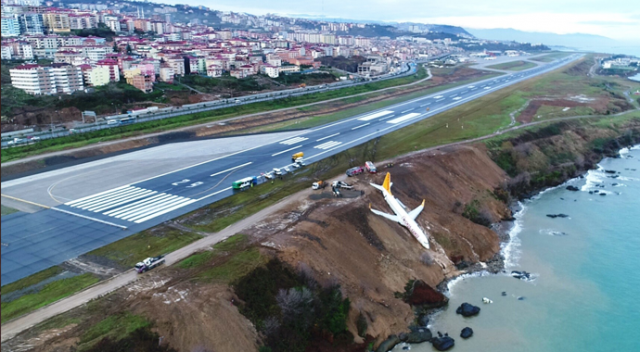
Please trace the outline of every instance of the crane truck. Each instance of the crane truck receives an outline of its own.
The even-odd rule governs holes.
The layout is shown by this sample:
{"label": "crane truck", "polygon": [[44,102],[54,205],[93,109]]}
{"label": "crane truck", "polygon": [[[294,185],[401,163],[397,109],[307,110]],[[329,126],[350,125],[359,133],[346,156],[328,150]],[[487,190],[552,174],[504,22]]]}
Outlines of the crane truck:
{"label": "crane truck", "polygon": [[139,273],[143,273],[156,267],[164,263],[165,262],[164,257],[163,255],[159,255],[161,256],[147,258],[142,261],[137,263],[135,266],[137,272]]}

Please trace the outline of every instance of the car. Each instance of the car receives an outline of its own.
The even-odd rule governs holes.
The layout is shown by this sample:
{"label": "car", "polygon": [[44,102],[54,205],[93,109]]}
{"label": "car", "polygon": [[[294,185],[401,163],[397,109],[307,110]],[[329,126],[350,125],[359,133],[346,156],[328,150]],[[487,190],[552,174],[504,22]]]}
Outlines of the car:
{"label": "car", "polygon": [[364,173],[364,168],[360,167],[362,166],[359,166],[348,169],[346,172],[346,175],[349,176],[349,177],[358,175]]}
{"label": "car", "polygon": [[26,138],[30,141],[34,141],[35,142],[40,140],[40,137],[36,136],[29,136]]}

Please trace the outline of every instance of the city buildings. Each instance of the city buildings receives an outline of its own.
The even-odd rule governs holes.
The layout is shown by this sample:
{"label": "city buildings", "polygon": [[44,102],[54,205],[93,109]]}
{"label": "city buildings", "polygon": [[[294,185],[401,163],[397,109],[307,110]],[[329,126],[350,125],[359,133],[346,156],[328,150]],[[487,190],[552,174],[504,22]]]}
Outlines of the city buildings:
{"label": "city buildings", "polygon": [[18,66],[10,70],[11,82],[14,87],[24,90],[26,93],[34,95],[47,95],[61,93],[69,94],[84,89],[82,68],[62,63],[48,65],[47,67],[35,64],[27,64]]}

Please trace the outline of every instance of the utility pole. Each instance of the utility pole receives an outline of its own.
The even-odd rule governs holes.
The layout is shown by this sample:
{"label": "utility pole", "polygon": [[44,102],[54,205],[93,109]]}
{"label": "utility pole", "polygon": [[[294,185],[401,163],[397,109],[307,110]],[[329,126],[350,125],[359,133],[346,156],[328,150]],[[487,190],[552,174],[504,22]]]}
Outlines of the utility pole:
{"label": "utility pole", "polygon": [[[50,129],[51,133],[51,138],[54,138],[53,127],[53,117],[54,116],[50,115],[50,119],[51,125]],[[55,112],[57,116],[58,111],[56,110]]]}

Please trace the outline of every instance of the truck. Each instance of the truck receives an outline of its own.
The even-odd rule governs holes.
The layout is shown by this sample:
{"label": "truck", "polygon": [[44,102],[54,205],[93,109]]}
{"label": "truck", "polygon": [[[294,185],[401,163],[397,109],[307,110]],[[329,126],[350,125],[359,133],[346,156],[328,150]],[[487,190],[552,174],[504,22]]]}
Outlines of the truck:
{"label": "truck", "polygon": [[349,190],[353,189],[353,186],[350,185],[345,182],[341,181],[334,181],[332,185],[333,188],[338,189],[340,188]]}
{"label": "truck", "polygon": [[143,273],[156,267],[164,263],[165,262],[164,257],[163,255],[160,255],[156,257],[151,257],[147,258],[142,261],[137,263],[135,266],[136,271],[139,273]]}
{"label": "truck", "polygon": [[324,189],[327,185],[327,183],[321,180],[317,181],[312,184],[312,188],[313,190]]}
{"label": "truck", "polygon": [[297,159],[300,159],[304,157],[304,153],[302,152],[297,152],[292,155],[292,163],[295,163]]}
{"label": "truck", "polygon": [[346,172],[346,175],[349,176],[349,177],[358,175],[364,173],[364,169],[360,166],[359,166],[348,169]]}
{"label": "truck", "polygon": [[374,164],[370,161],[366,161],[365,163],[365,167],[369,173],[373,174],[377,173],[377,170]]}
{"label": "truck", "polygon": [[257,185],[258,179],[257,181],[257,177],[253,176],[251,176],[236,181],[232,183],[232,188],[235,190],[242,190]]}

